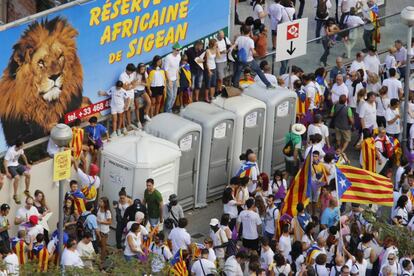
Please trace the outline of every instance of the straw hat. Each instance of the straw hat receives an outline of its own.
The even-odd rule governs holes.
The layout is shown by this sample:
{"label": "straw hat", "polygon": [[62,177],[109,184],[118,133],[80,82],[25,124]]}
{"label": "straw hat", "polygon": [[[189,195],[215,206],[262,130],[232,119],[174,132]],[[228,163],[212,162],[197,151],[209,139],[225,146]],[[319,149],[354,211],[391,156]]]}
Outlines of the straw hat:
{"label": "straw hat", "polygon": [[306,131],[306,127],[302,124],[296,123],[298,124],[293,124],[291,129],[292,133],[299,135],[301,135],[305,133]]}

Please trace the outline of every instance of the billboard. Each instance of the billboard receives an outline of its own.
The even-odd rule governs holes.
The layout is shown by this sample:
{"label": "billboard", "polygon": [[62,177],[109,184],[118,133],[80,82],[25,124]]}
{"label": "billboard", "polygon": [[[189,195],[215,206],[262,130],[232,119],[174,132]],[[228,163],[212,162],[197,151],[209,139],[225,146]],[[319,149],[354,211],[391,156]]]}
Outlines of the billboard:
{"label": "billboard", "polygon": [[0,32],[0,69],[2,73],[0,80],[0,151],[3,151],[18,138],[28,142],[46,136],[56,122],[68,122],[108,109],[108,100],[98,96],[97,91],[110,88],[128,63],[150,62],[155,55],[164,55],[170,52],[173,44],[189,45],[201,38],[210,36],[222,29],[227,29],[229,20],[229,0],[94,0],[85,3],[74,5],[24,24],[8,28]]}

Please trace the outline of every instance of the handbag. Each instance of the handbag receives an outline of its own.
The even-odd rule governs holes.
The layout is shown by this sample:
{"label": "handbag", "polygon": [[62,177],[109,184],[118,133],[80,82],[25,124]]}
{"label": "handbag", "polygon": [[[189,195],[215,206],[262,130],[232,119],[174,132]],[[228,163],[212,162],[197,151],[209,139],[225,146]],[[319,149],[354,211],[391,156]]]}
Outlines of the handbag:
{"label": "handbag", "polygon": [[168,229],[173,229],[176,225],[177,227],[178,221],[177,219],[171,211],[171,207],[172,208],[168,203],[168,210],[169,214],[171,214],[173,218],[168,218],[164,220],[164,226]]}
{"label": "handbag", "polygon": [[242,94],[242,90],[238,88],[230,86],[226,86],[228,87],[223,87],[222,92],[221,94],[223,98],[227,98],[239,96]]}

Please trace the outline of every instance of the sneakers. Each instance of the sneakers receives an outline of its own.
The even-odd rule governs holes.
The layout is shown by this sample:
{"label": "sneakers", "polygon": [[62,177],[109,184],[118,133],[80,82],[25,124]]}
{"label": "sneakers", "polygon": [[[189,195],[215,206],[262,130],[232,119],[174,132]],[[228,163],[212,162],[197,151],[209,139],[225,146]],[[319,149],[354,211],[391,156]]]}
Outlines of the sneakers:
{"label": "sneakers", "polygon": [[131,123],[128,127],[128,129],[137,130],[139,127],[138,128],[133,124]]}
{"label": "sneakers", "polygon": [[24,193],[26,196],[26,197],[30,197],[31,195],[30,196],[30,191],[29,190],[25,190]]}
{"label": "sneakers", "polygon": [[15,202],[15,203],[19,205],[20,203],[21,205],[21,202],[18,195],[13,195],[13,199]]}
{"label": "sneakers", "polygon": [[270,85],[266,87],[268,89],[272,89],[276,88],[274,85]]}
{"label": "sneakers", "polygon": [[138,122],[137,125],[138,129],[143,129],[143,126],[141,122]]}
{"label": "sneakers", "polygon": [[121,136],[122,134],[122,133],[121,129],[118,129],[117,132],[117,136]]}
{"label": "sneakers", "polygon": [[144,118],[147,122],[150,122],[151,120],[151,118],[146,114],[145,113]]}
{"label": "sneakers", "polygon": [[125,127],[122,129],[122,133],[125,135],[129,134],[128,133],[127,129]]}
{"label": "sneakers", "polygon": [[114,138],[118,136],[117,132],[114,131],[111,135],[110,138]]}

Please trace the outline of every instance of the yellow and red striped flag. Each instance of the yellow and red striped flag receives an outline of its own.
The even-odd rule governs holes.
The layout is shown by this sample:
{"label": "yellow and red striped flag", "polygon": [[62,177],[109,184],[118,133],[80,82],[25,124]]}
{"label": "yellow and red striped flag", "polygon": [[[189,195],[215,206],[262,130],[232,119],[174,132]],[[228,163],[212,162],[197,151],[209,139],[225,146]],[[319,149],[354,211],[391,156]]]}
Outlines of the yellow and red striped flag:
{"label": "yellow and red striped flag", "polygon": [[299,202],[302,202],[305,206],[309,203],[309,199],[311,195],[312,189],[312,168],[311,170],[312,162],[312,154],[313,150],[311,149],[309,154],[308,154],[302,167],[295,177],[292,181],[290,187],[287,192],[286,196],[284,200],[282,209],[281,214],[287,214],[292,217],[296,216],[297,212],[296,207]]}
{"label": "yellow and red striped flag", "polygon": [[82,128],[74,127],[72,129],[72,140],[70,144],[71,147],[73,151],[73,155],[76,160],[79,160],[82,153],[83,143],[84,135],[84,131]]}
{"label": "yellow and red striped flag", "polygon": [[22,240],[17,238],[13,238],[12,241],[12,246],[13,252],[17,255],[20,266],[25,264],[27,259],[26,256],[26,251],[27,247],[26,243]]}
{"label": "yellow and red striped flag", "polygon": [[376,151],[375,142],[374,138],[370,137],[363,140],[361,144],[362,166],[363,169],[372,172],[376,172]]}
{"label": "yellow and red striped flag", "polygon": [[[345,177],[345,179],[341,179],[344,177],[338,177],[338,191],[342,202],[350,202],[364,204],[374,204],[386,206],[393,206],[393,185],[391,179],[375,173],[362,169],[350,166],[342,165],[336,166]],[[342,187],[346,187],[343,192],[343,195],[341,192]],[[349,181],[350,185],[346,183]]]}
{"label": "yellow and red striped flag", "polygon": [[174,256],[170,261],[171,269],[170,271],[171,275],[178,276],[188,276],[189,274],[186,263],[183,257],[182,253],[182,249],[179,249]]}

